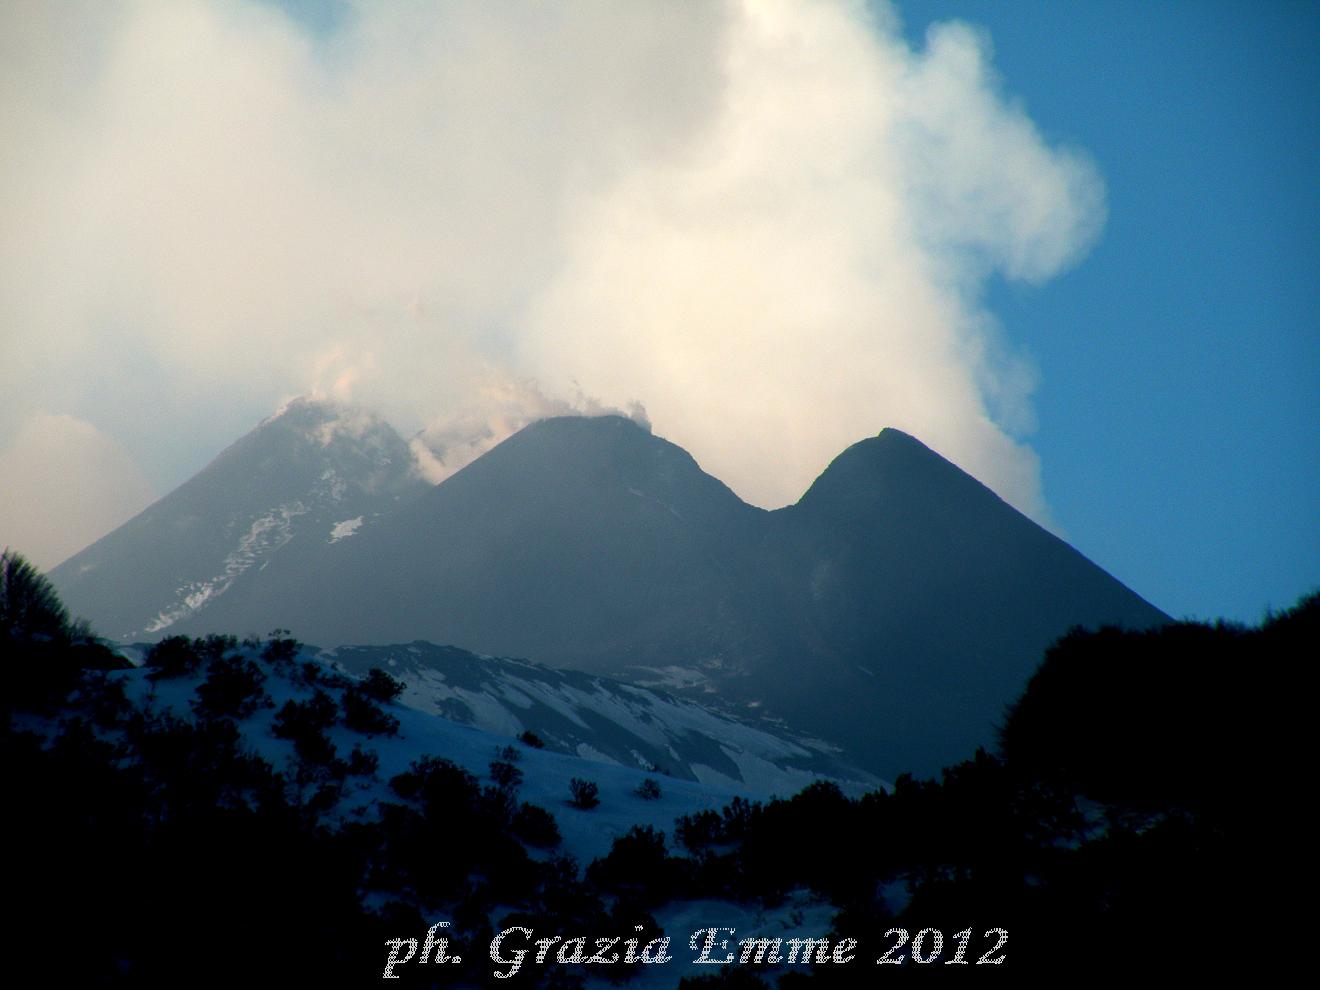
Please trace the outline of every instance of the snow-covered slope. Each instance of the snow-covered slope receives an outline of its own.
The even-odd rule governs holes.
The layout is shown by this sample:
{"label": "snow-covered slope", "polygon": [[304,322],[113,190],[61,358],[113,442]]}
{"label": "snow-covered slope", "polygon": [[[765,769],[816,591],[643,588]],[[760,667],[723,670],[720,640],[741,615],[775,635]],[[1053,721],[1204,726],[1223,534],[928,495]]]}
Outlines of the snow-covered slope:
{"label": "snow-covered slope", "polygon": [[530,730],[550,748],[588,761],[629,767],[665,777],[699,781],[745,793],[791,795],[822,775],[838,781],[845,790],[859,792],[882,785],[872,774],[846,763],[832,745],[747,723],[662,692],[580,672],[559,670],[528,661],[475,655],[460,649],[419,642],[406,645],[340,647],[315,654],[339,669],[359,676],[378,666],[406,684],[401,700],[410,707],[509,738]]}
{"label": "snow-covered slope", "polygon": [[[331,826],[376,820],[383,804],[401,801],[388,782],[428,756],[447,759],[470,771],[486,787],[493,786],[493,760],[517,767],[516,798],[547,810],[553,817],[561,840],[553,848],[527,847],[533,859],[569,855],[579,871],[610,852],[614,841],[639,825],[665,832],[671,852],[679,854],[674,825],[678,818],[707,810],[719,812],[737,797],[765,797],[759,788],[663,776],[642,769],[535,747],[398,702],[381,702],[383,711],[398,722],[393,734],[364,735],[337,721],[324,734],[342,759],[359,752],[376,761],[371,772],[351,772],[331,805],[318,804],[321,823]],[[588,688],[575,677],[517,661],[485,661],[479,673],[446,682],[435,669],[444,670],[443,653],[457,664],[466,654],[416,644],[398,649],[411,656],[431,656],[432,664],[394,664],[393,673],[412,677],[429,668],[431,688],[447,685],[450,698],[491,714],[484,692],[494,689],[506,695],[527,692],[513,703],[522,713],[543,705],[573,722],[580,713],[624,705],[640,726],[666,719],[666,731],[676,732],[680,724],[697,736],[719,719],[687,705],[637,689],[637,707],[612,697],[614,687],[593,677]],[[699,965],[689,947],[689,934],[716,924],[731,938],[818,938],[829,932],[837,908],[817,894],[799,888],[774,901],[676,898],[655,906],[652,914],[671,941],[672,962],[643,968],[626,984],[645,990],[671,990],[682,978],[706,974],[716,967]],[[346,674],[343,657],[366,663],[369,651],[304,649],[293,661],[274,663],[258,657],[258,646],[241,651],[263,671],[264,705],[236,721],[241,748],[253,751],[291,782],[301,780],[306,769],[293,742],[276,735],[277,714],[288,702],[307,702],[322,691],[342,708],[347,688],[359,679]],[[167,716],[186,722],[195,720],[199,687],[208,678],[204,665],[192,673],[158,678],[143,667],[110,673],[136,709],[152,720]],[[570,781],[586,779],[598,785],[599,805],[585,810],[570,802]],[[791,749],[750,731],[728,731],[751,750],[763,747]],[[512,906],[489,905],[491,932],[506,927]],[[614,984],[612,974],[587,969],[585,986],[603,989]],[[54,733],[57,721],[25,716],[21,728]],[[142,662],[148,650],[136,645],[118,651],[136,665]],[[643,797],[638,788],[648,779],[660,785],[652,797]],[[460,948],[472,931],[454,929]],[[425,921],[455,916],[441,908]],[[306,786],[315,791],[324,780],[313,777]]]}
{"label": "snow-covered slope", "polygon": [[[704,809],[720,810],[736,796],[763,798],[773,791],[788,797],[810,781],[810,776],[794,788],[791,774],[781,774],[782,786],[745,786],[733,780],[700,780],[666,776],[634,766],[524,745],[508,735],[429,713],[402,703],[385,704],[383,708],[400,723],[397,734],[366,737],[338,724],[325,732],[344,758],[357,746],[376,755],[380,761],[374,776],[353,779],[335,813],[349,820],[373,814],[376,801],[397,801],[387,782],[423,756],[448,758],[488,783],[490,765],[511,747],[517,751],[516,764],[523,774],[518,798],[551,811],[563,839],[560,849],[584,864],[608,853],[613,840],[636,825],[650,825],[671,834],[675,819]],[[338,701],[342,691],[324,682],[311,686],[291,663],[284,677],[271,672],[263,686],[272,703],[239,722],[244,742],[279,771],[289,772],[298,764],[293,743],[272,733],[277,711],[288,701],[307,701],[319,687]],[[185,719],[193,719],[192,700],[205,672],[153,681],[142,668],[119,672],[130,700]],[[598,784],[600,805],[587,811],[570,802],[570,781],[576,778]],[[639,785],[649,778],[659,783],[659,797],[647,800],[638,794]],[[306,650],[299,660],[326,663],[317,650]],[[129,648],[123,653],[137,663],[143,651]],[[338,673],[325,664],[325,674]]]}
{"label": "snow-covered slope", "polygon": [[[430,487],[414,474],[409,447],[387,423],[370,413],[322,401],[297,398],[214,459],[202,472],[119,528],[54,569],[50,576],[67,604],[105,636],[122,641],[173,634],[178,626],[215,610],[218,603],[250,611],[250,578],[277,562],[295,572],[319,557],[320,548],[338,553],[382,517]],[[269,632],[269,628],[231,630],[240,634]]]}

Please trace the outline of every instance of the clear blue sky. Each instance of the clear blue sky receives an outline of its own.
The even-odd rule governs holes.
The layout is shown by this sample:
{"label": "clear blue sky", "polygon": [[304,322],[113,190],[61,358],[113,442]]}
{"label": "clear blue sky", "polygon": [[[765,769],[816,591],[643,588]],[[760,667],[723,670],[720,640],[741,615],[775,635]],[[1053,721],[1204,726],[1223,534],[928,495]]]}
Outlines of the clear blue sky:
{"label": "clear blue sky", "polygon": [[1039,369],[1038,432],[1030,439],[1042,459],[1046,497],[1071,542],[1173,616],[1228,617],[1255,622],[1266,606],[1283,607],[1320,585],[1320,4],[1284,2],[1198,3],[908,0],[899,4],[909,39],[919,46],[931,21],[959,18],[988,30],[1005,90],[1020,100],[1047,139],[1080,145],[1096,160],[1108,186],[1108,222],[1100,242],[1078,268],[1038,288],[996,284],[989,301],[1009,337],[1033,355]]}

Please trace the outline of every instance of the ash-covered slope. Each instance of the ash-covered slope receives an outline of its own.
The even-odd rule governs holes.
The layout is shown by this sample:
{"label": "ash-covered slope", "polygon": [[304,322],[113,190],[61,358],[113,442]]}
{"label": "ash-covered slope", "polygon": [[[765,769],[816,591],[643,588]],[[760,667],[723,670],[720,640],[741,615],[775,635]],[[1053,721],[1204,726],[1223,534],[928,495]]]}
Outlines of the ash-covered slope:
{"label": "ash-covered slope", "polygon": [[[279,558],[295,573],[312,566],[333,566],[334,551],[372,528],[381,517],[430,487],[414,475],[408,446],[388,424],[371,414],[325,402],[299,398],[221,453],[196,476],[105,537],[61,564],[49,575],[73,613],[88,619],[102,635],[122,641],[167,635],[204,610],[211,614],[222,601],[229,615],[251,614],[251,577]],[[240,625],[241,631],[265,633],[275,626]]]}

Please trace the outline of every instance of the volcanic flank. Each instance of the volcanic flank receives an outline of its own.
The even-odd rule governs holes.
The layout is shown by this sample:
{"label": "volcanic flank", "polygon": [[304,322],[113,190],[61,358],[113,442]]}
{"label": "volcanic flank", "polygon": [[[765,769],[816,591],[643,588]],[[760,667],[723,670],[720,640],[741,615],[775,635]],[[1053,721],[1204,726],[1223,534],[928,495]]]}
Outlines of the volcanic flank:
{"label": "volcanic flank", "polygon": [[303,403],[263,424],[173,494],[58,568],[52,575],[74,611],[116,636],[286,629],[323,646],[431,641],[666,687],[839,744],[853,761],[888,779],[901,771],[931,772],[985,742],[1051,642],[1075,625],[1146,627],[1168,621],[1158,610],[914,438],[890,428],[840,453],[797,504],[771,512],[747,505],[682,450],[623,417],[549,419],[530,425],[436,487],[423,486],[407,473],[407,446],[384,422],[323,404]]}

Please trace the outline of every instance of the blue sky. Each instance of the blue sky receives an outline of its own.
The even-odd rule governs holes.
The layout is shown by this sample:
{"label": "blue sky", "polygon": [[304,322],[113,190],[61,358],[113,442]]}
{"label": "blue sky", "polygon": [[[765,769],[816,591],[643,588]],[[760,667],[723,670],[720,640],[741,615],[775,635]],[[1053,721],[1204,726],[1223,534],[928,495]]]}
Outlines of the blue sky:
{"label": "blue sky", "polygon": [[[1101,238],[1080,265],[1038,286],[993,277],[986,286],[987,305],[1010,341],[1024,350],[1040,373],[1034,397],[1037,429],[1027,437],[1040,457],[1044,495],[1063,536],[1174,617],[1226,617],[1249,622],[1320,587],[1320,5],[1301,2],[1150,3],[1137,0],[898,0],[905,38],[920,51],[930,24],[957,18],[988,32],[1004,94],[1020,103],[1047,140],[1084,149],[1098,166],[1106,186],[1108,218]],[[333,30],[341,7],[290,0],[287,6],[320,31]]]}
{"label": "blue sky", "polygon": [[1047,138],[1085,147],[1107,183],[1108,219],[1102,237],[1080,266],[1037,288],[992,281],[988,303],[1010,337],[1033,354],[1041,376],[1035,399],[1039,427],[1030,440],[1041,457],[1045,496],[1072,542],[1171,614],[1257,620],[1266,606],[1282,607],[1320,585],[1320,5],[1301,3],[909,2],[900,5],[909,40],[919,46],[930,21],[959,17],[988,30],[1004,88],[1021,102]]}
{"label": "blue sky", "polygon": [[419,466],[434,481],[541,415],[645,407],[653,425],[746,499],[768,507],[793,501],[842,448],[889,425],[915,433],[1172,615],[1254,620],[1320,586],[1320,236],[1319,4],[1285,3],[899,2],[902,29],[851,0],[601,4],[317,3],[306,0],[197,0],[188,4],[0,6],[0,114],[14,130],[0,165],[0,461],[0,538],[49,568],[194,474],[219,451],[293,395],[311,393],[376,408],[417,444]]}

